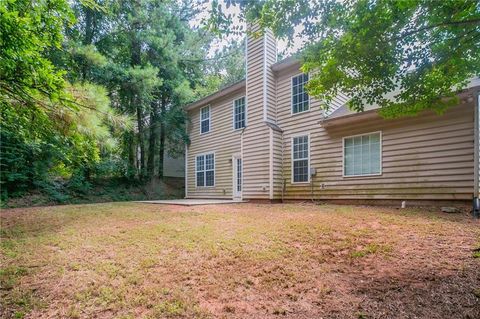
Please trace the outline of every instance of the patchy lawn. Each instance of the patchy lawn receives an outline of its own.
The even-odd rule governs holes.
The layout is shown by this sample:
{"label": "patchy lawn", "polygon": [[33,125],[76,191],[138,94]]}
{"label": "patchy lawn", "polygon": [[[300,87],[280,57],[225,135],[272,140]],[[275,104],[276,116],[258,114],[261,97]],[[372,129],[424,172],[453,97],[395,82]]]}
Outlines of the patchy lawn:
{"label": "patchy lawn", "polygon": [[399,210],[387,208],[301,204],[271,205],[249,204],[191,207],[169,206],[128,203],[118,203],[5,210],[1,212],[1,223],[0,317],[6,318],[296,318],[480,318],[480,258],[475,258],[474,249],[480,245],[480,223],[466,215],[447,215],[440,212],[415,209]]}

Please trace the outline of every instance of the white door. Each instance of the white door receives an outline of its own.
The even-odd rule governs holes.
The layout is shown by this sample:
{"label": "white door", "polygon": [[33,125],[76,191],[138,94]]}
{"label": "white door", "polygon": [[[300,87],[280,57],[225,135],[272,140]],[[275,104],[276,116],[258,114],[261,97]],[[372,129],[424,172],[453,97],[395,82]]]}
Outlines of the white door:
{"label": "white door", "polygon": [[241,157],[237,156],[234,156],[233,159],[233,197],[234,199],[238,199],[240,200],[242,196],[242,177],[243,179],[242,172],[243,174],[242,167],[242,161]]}

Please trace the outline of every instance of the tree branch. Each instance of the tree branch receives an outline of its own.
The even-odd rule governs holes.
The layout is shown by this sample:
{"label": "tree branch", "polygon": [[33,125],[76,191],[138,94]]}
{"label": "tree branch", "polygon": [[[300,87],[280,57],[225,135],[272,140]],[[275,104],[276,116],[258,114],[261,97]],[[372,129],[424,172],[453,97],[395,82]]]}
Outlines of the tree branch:
{"label": "tree branch", "polygon": [[475,19],[460,21],[448,21],[433,25],[426,26],[407,32],[403,34],[399,37],[393,38],[397,40],[404,38],[414,34],[420,32],[440,27],[442,27],[454,25],[475,24],[479,24],[480,26],[480,17],[479,19]]}

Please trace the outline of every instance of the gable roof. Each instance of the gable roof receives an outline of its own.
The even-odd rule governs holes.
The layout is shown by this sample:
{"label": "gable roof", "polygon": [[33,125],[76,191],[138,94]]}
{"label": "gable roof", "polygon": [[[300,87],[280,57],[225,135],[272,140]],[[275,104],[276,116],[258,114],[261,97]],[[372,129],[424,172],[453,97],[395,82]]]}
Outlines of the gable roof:
{"label": "gable roof", "polygon": [[200,106],[203,106],[219,98],[234,92],[241,89],[246,86],[246,81],[247,80],[243,79],[223,88],[216,92],[203,98],[189,104],[184,107],[184,109],[188,111]]}
{"label": "gable roof", "polygon": [[[216,92],[198,100],[191,103],[185,106],[184,109],[188,111],[197,108],[195,107],[203,106],[213,101],[231,93],[242,88],[246,86],[246,78],[220,89]],[[274,71],[277,72],[284,69],[294,65],[301,61],[295,56],[291,56],[273,64],[270,68]]]}
{"label": "gable roof", "polygon": [[[338,119],[347,119],[354,116],[362,115],[369,116],[375,115],[380,107],[378,104],[366,104],[364,107],[364,111],[358,112],[351,110],[348,106],[346,101],[344,104],[332,111],[329,115],[325,117],[324,122],[334,121]],[[458,90],[458,94],[465,92],[472,89],[480,89],[480,77],[473,77],[469,82],[464,88]],[[396,95],[400,93],[400,90],[397,89],[385,95],[386,99],[393,99]]]}

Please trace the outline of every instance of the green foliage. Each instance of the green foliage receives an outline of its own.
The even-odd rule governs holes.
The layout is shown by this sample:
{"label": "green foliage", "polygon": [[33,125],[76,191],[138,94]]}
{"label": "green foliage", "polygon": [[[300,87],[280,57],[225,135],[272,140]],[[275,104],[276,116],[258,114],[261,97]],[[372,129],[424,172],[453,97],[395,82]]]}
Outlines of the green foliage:
{"label": "green foliage", "polygon": [[[203,85],[205,75],[210,66],[206,57],[212,37],[206,31],[191,28],[189,22],[198,12],[199,3],[184,1],[160,1],[76,0],[72,1],[58,0],[43,2],[0,0],[0,58],[1,174],[0,178],[2,202],[7,198],[39,191],[55,202],[68,202],[91,196],[95,188],[95,181],[105,179],[120,180],[133,184],[156,175],[163,176],[163,157],[165,153],[180,154],[188,140],[185,131],[186,116],[182,106],[197,97],[196,89]],[[117,194],[118,199],[131,198],[124,194]]]}
{"label": "green foliage", "polygon": [[[381,114],[388,118],[416,114],[424,110],[431,109],[440,112],[457,103],[455,92],[464,86],[472,77],[480,75],[480,6],[477,0],[447,0],[443,1],[413,0],[404,1],[386,0],[379,1],[365,0],[354,1],[326,0],[319,1],[295,0],[233,1],[226,4],[239,4],[244,11],[243,17],[250,21],[255,21],[264,27],[270,27],[279,36],[292,42],[297,27],[302,28],[301,34],[312,43],[303,51],[304,63],[302,67],[304,72],[312,72],[312,78],[308,85],[309,93],[325,102],[325,108],[340,91],[350,96],[349,106],[356,111],[362,111],[367,104],[378,104],[381,108]],[[220,32],[230,28],[229,21],[220,9],[214,7],[210,27]]]}
{"label": "green foliage", "polygon": [[202,98],[214,93],[223,87],[230,85],[245,78],[245,41],[236,42],[234,41],[220,50],[215,51],[213,58],[210,59],[207,68],[206,76],[202,80],[201,84],[196,87],[195,92],[196,99]]}
{"label": "green foliage", "polygon": [[63,0],[42,1],[33,3],[27,0],[0,0],[0,97],[2,101],[9,100],[17,101],[21,105],[36,103],[38,98],[47,97],[53,100],[57,100],[63,97],[63,88],[65,84],[63,77],[64,72],[56,68],[51,61],[44,56],[45,51],[55,47],[60,47],[62,40],[62,32],[64,24],[73,23],[73,16],[67,1]]}

